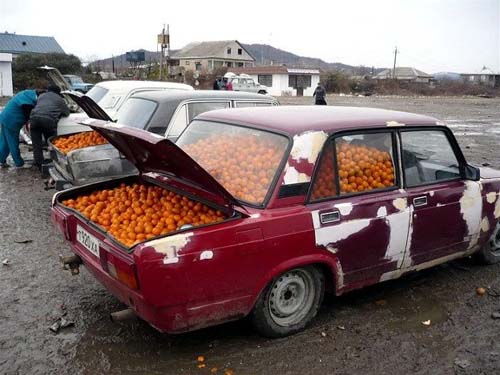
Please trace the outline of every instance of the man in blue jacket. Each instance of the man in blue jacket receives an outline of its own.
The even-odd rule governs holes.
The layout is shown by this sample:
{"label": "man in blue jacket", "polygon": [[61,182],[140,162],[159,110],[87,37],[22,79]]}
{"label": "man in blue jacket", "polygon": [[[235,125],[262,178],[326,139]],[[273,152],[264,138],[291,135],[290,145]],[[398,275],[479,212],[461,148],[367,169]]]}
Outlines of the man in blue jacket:
{"label": "man in blue jacket", "polygon": [[31,111],[36,104],[37,98],[36,90],[23,90],[14,96],[7,104],[4,109],[0,114],[0,164],[3,168],[9,166],[6,161],[7,157],[10,153],[14,161],[16,167],[21,168],[26,164],[21,156],[19,146],[19,136],[22,126],[27,123]]}

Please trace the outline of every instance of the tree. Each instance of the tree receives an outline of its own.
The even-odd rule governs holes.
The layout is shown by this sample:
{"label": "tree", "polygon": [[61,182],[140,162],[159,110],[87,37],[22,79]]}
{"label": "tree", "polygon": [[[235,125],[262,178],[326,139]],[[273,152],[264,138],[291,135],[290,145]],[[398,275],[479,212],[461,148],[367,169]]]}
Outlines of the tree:
{"label": "tree", "polygon": [[45,73],[37,68],[46,65],[57,68],[62,74],[79,74],[82,70],[82,64],[78,57],[70,54],[52,53],[48,54],[27,54],[18,56],[13,62],[12,68],[13,74],[13,80],[14,90],[18,91],[29,88],[36,88],[43,89],[49,84]]}

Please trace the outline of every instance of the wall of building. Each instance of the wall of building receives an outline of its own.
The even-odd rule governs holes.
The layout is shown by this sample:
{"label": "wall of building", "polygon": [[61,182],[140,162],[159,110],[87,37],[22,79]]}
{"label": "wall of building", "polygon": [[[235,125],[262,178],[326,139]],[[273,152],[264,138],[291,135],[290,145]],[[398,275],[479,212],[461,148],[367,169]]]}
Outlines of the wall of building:
{"label": "wall of building", "polygon": [[12,70],[12,55],[5,53],[0,53],[0,97],[5,96],[13,96]]}

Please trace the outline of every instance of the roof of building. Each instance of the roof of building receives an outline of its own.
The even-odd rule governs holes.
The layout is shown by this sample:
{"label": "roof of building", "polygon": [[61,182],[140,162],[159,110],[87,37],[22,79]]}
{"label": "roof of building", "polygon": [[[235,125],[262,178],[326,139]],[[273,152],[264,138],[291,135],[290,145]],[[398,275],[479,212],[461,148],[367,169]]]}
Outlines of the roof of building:
{"label": "roof of building", "polygon": [[65,53],[54,37],[44,36],[39,36],[23,35],[8,33],[0,33],[0,52],[13,53],[13,54],[32,53]]}
{"label": "roof of building", "polygon": [[[396,67],[395,71],[396,75],[396,79],[410,79],[408,80],[419,78],[432,78],[433,76],[421,71],[416,69],[412,67]],[[377,79],[382,79],[393,78],[393,69],[386,69],[379,73],[374,77]]]}
{"label": "roof of building", "polygon": [[483,66],[481,70],[471,72],[463,73],[459,73],[462,75],[500,75],[500,71],[496,71],[485,66]]}
{"label": "roof of building", "polygon": [[[212,57],[228,59],[235,59],[242,60],[255,61],[251,54],[236,40],[225,40],[223,41],[216,41],[194,42],[190,43],[178,51],[174,53],[171,57],[175,59],[184,58],[208,58]],[[247,52],[251,59],[246,58],[243,56],[236,55],[234,56],[227,56],[226,51],[226,47],[232,43],[237,43],[241,48]]]}
{"label": "roof of building", "polygon": [[291,68],[284,65],[272,65],[270,66],[244,67],[231,68],[230,72],[237,74],[298,74],[320,74],[319,69],[297,68]]}
{"label": "roof of building", "polygon": [[435,125],[440,123],[437,119],[422,115],[396,111],[372,108],[329,106],[275,106],[272,107],[242,108],[238,109],[210,111],[199,115],[198,119],[217,121],[256,127],[287,134],[291,136],[313,130],[324,131],[328,133],[344,130],[356,130],[361,128],[386,127],[393,125]]}

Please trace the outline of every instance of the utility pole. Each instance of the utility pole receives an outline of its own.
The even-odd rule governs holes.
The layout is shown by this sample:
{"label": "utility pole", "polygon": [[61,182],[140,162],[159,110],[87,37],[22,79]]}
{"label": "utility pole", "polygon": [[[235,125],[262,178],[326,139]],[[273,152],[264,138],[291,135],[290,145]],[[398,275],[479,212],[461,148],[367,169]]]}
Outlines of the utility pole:
{"label": "utility pole", "polygon": [[398,51],[396,46],[394,52],[394,56],[393,73],[393,79],[396,79],[396,73],[395,68],[396,70],[396,63],[397,55]]}
{"label": "utility pole", "polygon": [[[157,42],[160,46],[161,53],[160,54],[160,61],[159,80],[162,80],[163,64],[164,57],[166,59],[167,67],[167,77],[168,75],[169,69],[168,65],[170,52],[169,27],[169,25],[167,25],[167,30],[165,30],[165,23],[163,26],[162,33],[157,35]],[[165,48],[167,50],[167,54],[165,57],[164,54]]]}

